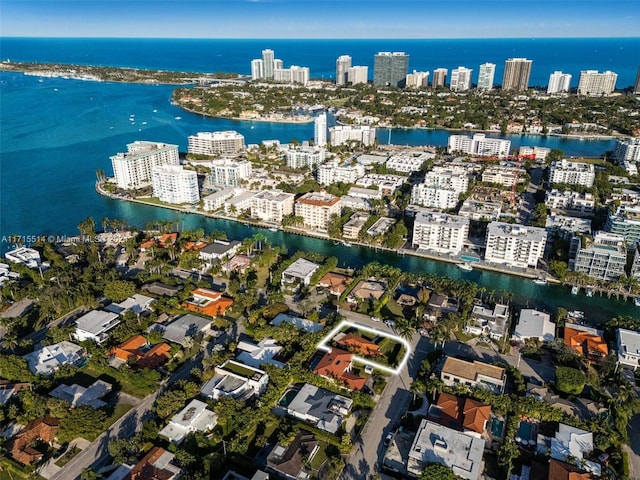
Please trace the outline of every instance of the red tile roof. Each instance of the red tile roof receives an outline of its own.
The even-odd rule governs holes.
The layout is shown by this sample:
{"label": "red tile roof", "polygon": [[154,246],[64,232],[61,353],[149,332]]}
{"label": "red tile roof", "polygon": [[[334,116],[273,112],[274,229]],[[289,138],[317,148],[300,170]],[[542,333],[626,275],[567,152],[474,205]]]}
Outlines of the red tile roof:
{"label": "red tile roof", "polygon": [[334,378],[341,381],[354,390],[361,390],[366,382],[366,378],[360,377],[351,373],[350,369],[353,356],[351,353],[334,347],[331,351],[326,353],[314,369],[314,373],[322,376]]}
{"label": "red tile roof", "polygon": [[33,448],[31,444],[38,440],[49,443],[54,439],[59,427],[59,420],[53,417],[47,416],[32,421],[11,440],[8,447],[12,457],[17,461],[25,465],[30,464],[42,458],[43,453]]}

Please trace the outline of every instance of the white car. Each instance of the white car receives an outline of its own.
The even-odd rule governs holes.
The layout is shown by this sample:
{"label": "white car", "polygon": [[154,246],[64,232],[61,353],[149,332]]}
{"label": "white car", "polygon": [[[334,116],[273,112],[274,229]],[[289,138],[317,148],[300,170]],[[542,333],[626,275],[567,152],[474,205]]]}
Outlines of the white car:
{"label": "white car", "polygon": [[371,375],[373,372],[373,367],[369,365],[366,365],[364,368],[364,372],[369,375]]}
{"label": "white car", "polygon": [[371,321],[375,322],[379,322],[382,320],[378,317],[376,317],[372,316],[371,318],[370,316]]}

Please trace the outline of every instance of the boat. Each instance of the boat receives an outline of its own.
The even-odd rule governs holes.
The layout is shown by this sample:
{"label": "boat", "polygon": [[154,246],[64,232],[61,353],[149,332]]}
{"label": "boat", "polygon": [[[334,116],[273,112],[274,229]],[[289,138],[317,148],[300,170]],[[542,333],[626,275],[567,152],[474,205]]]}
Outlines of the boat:
{"label": "boat", "polygon": [[346,241],[344,241],[343,244],[343,246],[347,247],[351,247],[352,245],[352,244]]}
{"label": "boat", "polygon": [[638,307],[640,307],[640,297],[635,297],[634,300],[634,305]]}
{"label": "boat", "polygon": [[594,291],[592,287],[587,287],[585,293],[587,297],[593,297],[594,293]]}
{"label": "boat", "polygon": [[571,289],[571,294],[573,295],[577,295],[579,292],[581,287],[573,285]]}
{"label": "boat", "polygon": [[584,318],[584,312],[582,311],[575,310],[567,313],[567,317],[571,319],[578,320],[583,320]]}
{"label": "boat", "polygon": [[473,267],[469,264],[465,262],[461,263],[458,263],[457,266],[460,269],[464,271],[472,271],[473,269]]}
{"label": "boat", "polygon": [[271,227],[270,229],[269,227],[269,231],[273,232],[277,232],[278,230],[279,229],[275,227]]}
{"label": "boat", "polygon": [[177,116],[173,118],[176,120],[180,120],[183,118],[181,116]]}
{"label": "boat", "polygon": [[154,108],[153,113],[157,113],[157,109],[155,109]]}
{"label": "boat", "polygon": [[547,282],[546,278],[542,277],[539,277],[535,279],[532,282],[538,285],[547,285],[548,282]]}
{"label": "boat", "polygon": [[148,122],[144,121],[143,120],[142,125],[146,125],[147,123]]}

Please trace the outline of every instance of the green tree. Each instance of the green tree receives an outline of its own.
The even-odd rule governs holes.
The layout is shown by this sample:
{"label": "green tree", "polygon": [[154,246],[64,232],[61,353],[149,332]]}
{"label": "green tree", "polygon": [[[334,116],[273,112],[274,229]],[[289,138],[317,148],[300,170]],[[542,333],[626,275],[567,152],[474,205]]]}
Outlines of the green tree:
{"label": "green tree", "polygon": [[581,371],[577,369],[569,367],[558,367],[556,370],[556,386],[558,390],[565,393],[579,395],[584,388],[586,380],[585,374]]}
{"label": "green tree", "polygon": [[451,468],[445,465],[438,463],[428,463],[420,476],[420,480],[456,480],[456,476]]}
{"label": "green tree", "polygon": [[105,421],[107,417],[106,413],[100,409],[95,409],[89,406],[83,405],[72,409],[67,416],[63,418],[60,425],[60,429],[58,433],[58,439],[61,443],[65,443],[69,442],[75,438],[81,437],[87,439],[92,440],[103,431]]}
{"label": "green tree", "polygon": [[106,282],[104,289],[104,295],[110,299],[115,302],[120,302],[135,294],[135,283],[123,280],[114,280]]}
{"label": "green tree", "polygon": [[27,361],[21,357],[16,355],[0,355],[0,376],[6,380],[31,382],[36,378],[29,369]]}

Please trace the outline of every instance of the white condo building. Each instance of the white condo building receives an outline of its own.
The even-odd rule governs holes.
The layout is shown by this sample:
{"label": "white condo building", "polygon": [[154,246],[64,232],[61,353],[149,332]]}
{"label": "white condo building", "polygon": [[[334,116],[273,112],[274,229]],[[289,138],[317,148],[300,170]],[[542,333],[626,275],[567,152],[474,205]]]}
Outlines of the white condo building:
{"label": "white condo building", "polygon": [[511,146],[511,142],[507,140],[495,138],[489,138],[484,134],[477,133],[471,137],[464,135],[450,135],[448,141],[448,153],[459,152],[469,155],[482,156],[489,156],[501,158],[509,155]]}
{"label": "white condo building", "polygon": [[349,184],[355,183],[359,179],[365,175],[365,167],[360,164],[353,164],[341,165],[336,161],[331,161],[318,166],[316,173],[317,182],[322,185],[328,185],[341,182]]}
{"label": "white condo building", "polygon": [[134,143],[128,144],[126,153],[118,153],[110,158],[111,160],[114,173],[115,181],[118,187],[124,189],[135,189],[148,186],[151,181],[151,174],[153,167],[164,165],[179,165],[179,161],[178,146],[158,142],[140,141],[135,141]]}
{"label": "white condo building", "polygon": [[444,87],[446,83],[447,73],[448,75],[448,69],[444,68],[438,68],[433,71],[432,85],[435,89],[435,87]]}
{"label": "white condo building", "polygon": [[564,73],[561,71],[554,71],[549,78],[547,92],[548,94],[552,94],[565,92],[569,91],[572,75]]}
{"label": "white condo building", "polygon": [[593,194],[585,192],[581,193],[573,191],[560,191],[553,189],[545,193],[545,204],[552,210],[569,210],[575,212],[586,214],[591,214],[595,207],[595,198]]}
{"label": "white condo building", "polygon": [[493,165],[495,166],[488,166],[483,172],[481,178],[483,182],[495,184],[510,188],[516,183],[524,182],[525,178],[524,176],[525,172],[523,169],[517,168],[515,166],[511,167]]}
{"label": "white condo building", "polygon": [[423,183],[414,185],[412,189],[411,203],[433,208],[444,209],[455,208],[459,200],[459,195],[467,191],[468,185],[468,179],[466,172],[444,167],[437,166],[427,173]]}
{"label": "white condo building", "polygon": [[314,121],[314,144],[319,147],[325,147],[327,143],[327,134],[328,130],[327,125],[327,116],[326,112],[321,113],[323,114],[318,115]]}
{"label": "white condo building", "polygon": [[560,183],[578,185],[586,187],[592,187],[595,180],[595,169],[593,164],[574,162],[563,159],[564,160],[552,162],[550,169],[550,182],[553,184]]}
{"label": "white condo building", "polygon": [[386,165],[387,169],[393,170],[404,173],[410,173],[419,171],[424,163],[425,162],[435,157],[435,154],[426,152],[416,153],[408,153],[404,152],[392,156],[387,160]]}
{"label": "white condo building", "polygon": [[252,173],[252,167],[251,162],[245,160],[239,161],[228,159],[211,160],[211,170],[209,174],[209,184],[217,186],[226,186],[237,187],[241,185],[242,180],[248,179]]}
{"label": "white condo building", "polygon": [[252,80],[256,80],[264,78],[264,63],[262,59],[253,59],[251,62],[251,74]]}
{"label": "white condo building", "polygon": [[348,80],[348,71],[352,66],[352,57],[348,55],[342,55],[337,58],[336,63],[336,85],[345,85]]}
{"label": "white condo building", "polygon": [[627,260],[627,251],[624,236],[612,233],[599,231],[596,234],[591,242],[587,237],[574,237],[571,243],[575,243],[575,256],[569,260],[569,268],[573,271],[584,273],[590,277],[606,281],[614,281],[625,275],[625,268]]}
{"label": "white condo building", "polygon": [[153,196],[158,197],[160,201],[172,204],[194,204],[200,201],[197,173],[193,170],[186,170],[180,165],[164,165],[152,168],[152,176]]}
{"label": "white condo building", "polygon": [[471,82],[472,74],[473,70],[462,66],[460,66],[457,68],[452,70],[451,74],[450,85],[450,89],[453,91],[465,91],[471,89]]}
{"label": "white condo building", "polygon": [[263,78],[271,79],[274,75],[275,63],[275,55],[273,49],[266,49],[262,51],[263,71]]}
{"label": "white condo building", "polygon": [[308,168],[312,168],[324,162],[326,157],[326,148],[308,147],[301,147],[297,148],[291,147],[284,151],[286,163],[287,167],[297,169]]}
{"label": "white condo building", "polygon": [[341,126],[336,126],[329,128],[329,135],[330,141],[333,146],[341,145],[353,141],[362,143],[365,146],[369,146],[374,145],[376,138],[376,129],[373,127],[365,125],[345,125]]}
{"label": "white condo building", "polygon": [[468,235],[470,220],[466,218],[455,215],[433,212],[418,212],[415,218],[413,232],[412,245],[417,248],[455,255],[459,254],[463,247]]}
{"label": "white condo building", "polygon": [[251,210],[251,216],[264,221],[281,223],[284,217],[293,213],[294,207],[294,201],[295,195],[278,190],[262,190],[252,197]]}
{"label": "white condo building", "polygon": [[610,94],[614,91],[617,78],[617,73],[606,71],[601,73],[595,70],[581,70],[577,93],[580,95],[596,96],[597,95],[606,95]]}
{"label": "white condo building", "polygon": [[411,88],[418,88],[427,87],[429,84],[428,80],[429,80],[429,71],[419,72],[413,69],[413,73],[407,74],[406,81],[406,87]]}
{"label": "white condo building", "polygon": [[640,162],[640,138],[635,138],[632,137],[624,139],[618,139],[616,142],[616,146],[614,152],[614,157],[619,164],[623,164],[625,162]]}
{"label": "white condo building", "polygon": [[297,199],[294,207],[295,215],[302,218],[305,226],[324,231],[328,229],[329,222],[332,216],[341,214],[340,198],[323,191],[321,192],[310,192]]}
{"label": "white condo building", "polygon": [[481,65],[480,64],[478,81],[477,88],[480,90],[492,90],[493,88],[495,72],[496,65],[492,63],[485,63]]}
{"label": "white condo building", "polygon": [[295,83],[305,85],[309,82],[310,72],[309,67],[302,67],[293,65],[289,68],[275,68],[274,71],[273,79],[278,82],[289,83]]}
{"label": "white condo building", "polygon": [[368,66],[354,66],[349,68],[347,73],[347,77],[348,81],[353,85],[358,84],[368,84]]}
{"label": "white condo building", "polygon": [[235,155],[245,152],[245,140],[243,135],[235,131],[218,131],[216,132],[199,132],[195,135],[188,136],[188,153],[213,156],[221,154],[226,155]]}
{"label": "white condo building", "polygon": [[487,233],[485,261],[519,267],[536,267],[538,262],[543,256],[547,238],[547,231],[543,228],[531,227],[498,222],[491,222],[488,226]]}

